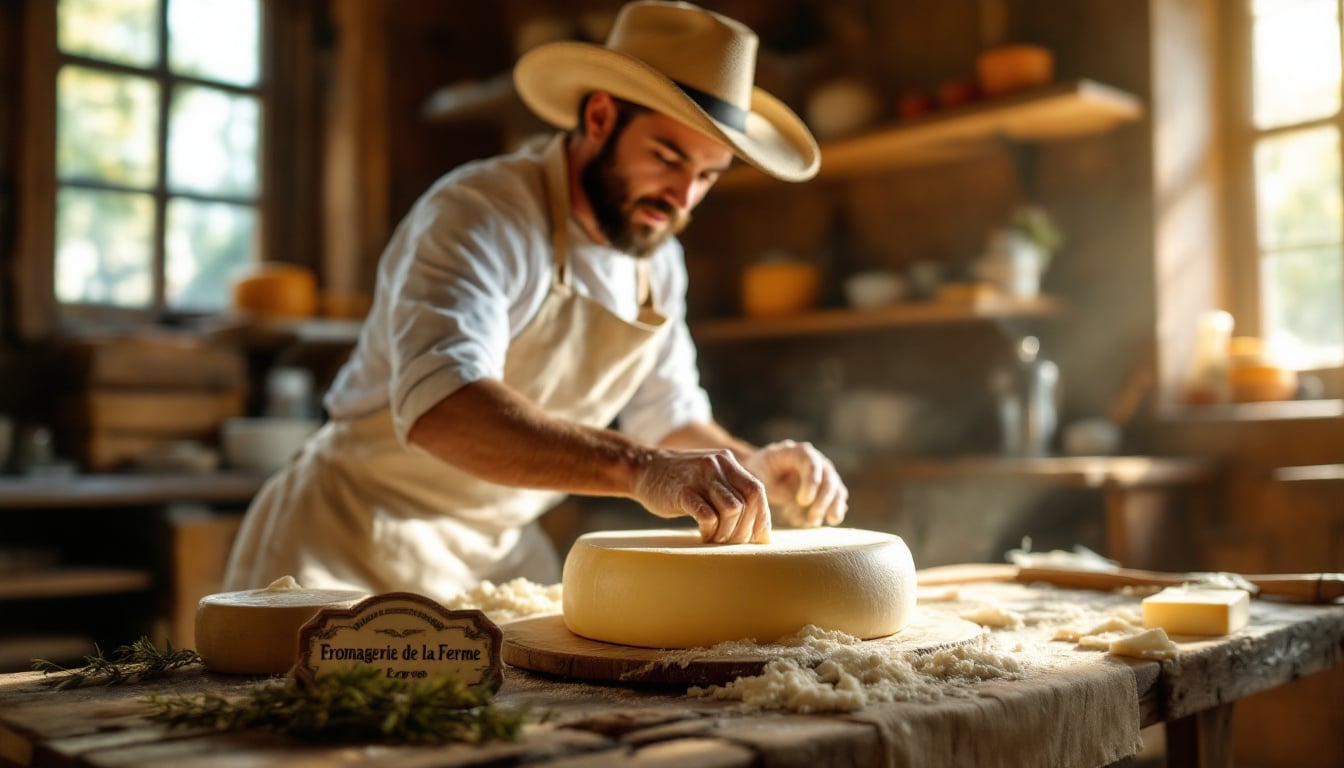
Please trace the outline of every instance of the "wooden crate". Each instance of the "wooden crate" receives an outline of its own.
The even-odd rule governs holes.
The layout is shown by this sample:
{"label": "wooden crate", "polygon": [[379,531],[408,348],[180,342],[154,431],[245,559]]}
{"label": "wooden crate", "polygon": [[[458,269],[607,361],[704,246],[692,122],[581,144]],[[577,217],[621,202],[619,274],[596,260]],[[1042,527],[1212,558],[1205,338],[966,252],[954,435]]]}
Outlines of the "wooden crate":
{"label": "wooden crate", "polygon": [[81,392],[68,400],[64,420],[69,424],[89,434],[112,433],[146,436],[192,438],[216,434],[224,420],[244,415],[246,405],[244,393],[240,390],[227,391],[125,390],[100,389]]}
{"label": "wooden crate", "polygon": [[64,361],[69,379],[81,388],[108,388],[229,391],[247,389],[247,367],[243,354],[235,348],[214,344],[195,336],[162,334],[76,341],[65,350]]}

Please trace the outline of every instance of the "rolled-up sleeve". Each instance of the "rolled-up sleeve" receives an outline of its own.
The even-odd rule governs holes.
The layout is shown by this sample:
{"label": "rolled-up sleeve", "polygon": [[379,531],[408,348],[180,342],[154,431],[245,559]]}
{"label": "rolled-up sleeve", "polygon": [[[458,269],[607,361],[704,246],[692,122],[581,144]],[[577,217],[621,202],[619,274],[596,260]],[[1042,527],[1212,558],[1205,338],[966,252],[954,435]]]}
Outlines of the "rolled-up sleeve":
{"label": "rolled-up sleeve", "polygon": [[473,189],[449,189],[425,205],[407,222],[408,231],[401,241],[410,250],[395,262],[390,293],[398,298],[387,307],[391,375],[390,402],[397,437],[404,445],[411,426],[429,409],[466,384],[486,378],[502,378],[506,353],[511,337],[509,310],[519,283],[509,277],[526,272],[521,260],[528,249],[522,229],[509,226],[508,212]]}

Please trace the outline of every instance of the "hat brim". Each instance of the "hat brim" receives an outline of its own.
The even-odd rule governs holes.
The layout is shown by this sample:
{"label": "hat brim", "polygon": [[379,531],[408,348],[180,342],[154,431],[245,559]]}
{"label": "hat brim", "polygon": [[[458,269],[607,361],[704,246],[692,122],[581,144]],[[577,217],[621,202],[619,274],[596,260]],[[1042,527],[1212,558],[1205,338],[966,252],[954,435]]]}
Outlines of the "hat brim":
{"label": "hat brim", "polygon": [[541,119],[567,131],[577,124],[577,111],[583,95],[600,90],[644,106],[678,120],[703,134],[726,143],[740,158],[768,174],[786,181],[804,181],[816,175],[820,165],[820,152],[814,138],[798,116],[777,99],[759,88],[754,88],[744,130],[740,131],[714,119],[681,90],[670,78],[640,60],[595,44],[567,41],[541,45],[522,56],[514,67],[514,82],[521,99]]}

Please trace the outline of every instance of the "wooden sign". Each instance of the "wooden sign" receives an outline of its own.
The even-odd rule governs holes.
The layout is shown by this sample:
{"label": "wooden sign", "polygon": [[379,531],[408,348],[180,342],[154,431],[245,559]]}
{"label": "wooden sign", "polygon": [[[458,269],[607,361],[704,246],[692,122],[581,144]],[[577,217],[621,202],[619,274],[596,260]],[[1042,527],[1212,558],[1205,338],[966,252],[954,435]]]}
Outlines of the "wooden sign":
{"label": "wooden sign", "polygon": [[299,657],[292,674],[307,681],[332,668],[364,664],[384,670],[385,677],[408,680],[425,679],[450,670],[469,685],[496,690],[502,682],[501,631],[479,610],[449,610],[425,596],[402,591],[371,596],[347,609],[323,609],[301,627],[299,634]]}

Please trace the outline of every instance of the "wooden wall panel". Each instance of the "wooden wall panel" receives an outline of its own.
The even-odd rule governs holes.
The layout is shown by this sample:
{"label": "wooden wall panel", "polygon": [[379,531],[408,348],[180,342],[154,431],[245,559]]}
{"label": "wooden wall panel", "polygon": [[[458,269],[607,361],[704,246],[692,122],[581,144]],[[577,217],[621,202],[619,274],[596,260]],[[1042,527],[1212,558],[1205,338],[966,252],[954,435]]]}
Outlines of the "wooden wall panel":
{"label": "wooden wall panel", "polygon": [[1223,139],[1218,121],[1223,114],[1220,98],[1218,4],[1215,0],[1159,0],[1153,3],[1153,82],[1152,109],[1155,134],[1153,151],[1157,286],[1158,293],[1157,334],[1162,341],[1159,360],[1159,384],[1165,400],[1177,400],[1192,358],[1198,317],[1203,311],[1227,307],[1228,296],[1221,262],[1226,244],[1223,237],[1228,221],[1224,207]]}

